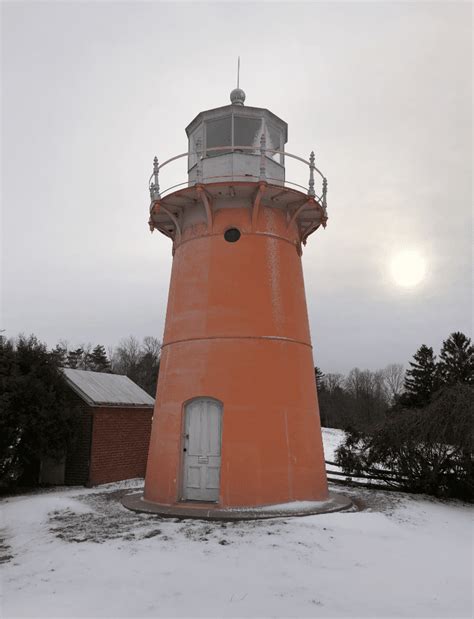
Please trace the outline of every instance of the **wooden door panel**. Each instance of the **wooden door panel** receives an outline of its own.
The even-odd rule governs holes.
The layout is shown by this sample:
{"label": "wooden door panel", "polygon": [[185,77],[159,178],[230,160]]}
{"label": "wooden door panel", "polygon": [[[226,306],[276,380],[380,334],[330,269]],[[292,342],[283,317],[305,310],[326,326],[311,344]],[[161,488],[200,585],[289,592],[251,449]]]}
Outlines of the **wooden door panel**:
{"label": "wooden door panel", "polygon": [[216,401],[208,398],[200,398],[192,401],[185,406],[185,452],[183,462],[184,469],[183,474],[183,486],[182,499],[187,500],[213,501],[219,501],[221,456],[222,405]]}

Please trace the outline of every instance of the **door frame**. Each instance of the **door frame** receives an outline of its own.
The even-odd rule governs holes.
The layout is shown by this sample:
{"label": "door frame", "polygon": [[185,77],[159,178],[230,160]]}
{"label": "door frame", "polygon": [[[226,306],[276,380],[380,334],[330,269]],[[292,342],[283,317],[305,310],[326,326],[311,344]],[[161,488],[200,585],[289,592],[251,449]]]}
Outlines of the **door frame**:
{"label": "door frame", "polygon": [[185,476],[184,472],[185,462],[185,452],[184,452],[186,428],[186,406],[194,401],[202,399],[212,400],[220,405],[221,411],[221,463],[219,471],[219,499],[218,504],[220,501],[221,475],[222,469],[222,447],[223,443],[222,438],[223,434],[224,414],[224,405],[222,401],[213,396],[203,395],[195,396],[184,401],[181,408],[181,429],[179,447],[180,451],[179,466],[179,470],[177,478],[178,484],[178,496],[177,498],[179,502],[189,502],[184,496],[184,484]]}

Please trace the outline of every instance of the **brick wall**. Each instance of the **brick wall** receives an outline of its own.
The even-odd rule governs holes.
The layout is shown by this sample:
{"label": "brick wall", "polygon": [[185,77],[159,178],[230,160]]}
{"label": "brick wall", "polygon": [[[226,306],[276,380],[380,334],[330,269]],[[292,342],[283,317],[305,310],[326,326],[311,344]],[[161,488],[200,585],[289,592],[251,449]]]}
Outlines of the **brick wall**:
{"label": "brick wall", "polygon": [[93,418],[91,452],[89,478],[89,484],[94,485],[138,477],[144,477],[145,473],[151,429],[152,408],[144,408],[98,407],[93,409]]}

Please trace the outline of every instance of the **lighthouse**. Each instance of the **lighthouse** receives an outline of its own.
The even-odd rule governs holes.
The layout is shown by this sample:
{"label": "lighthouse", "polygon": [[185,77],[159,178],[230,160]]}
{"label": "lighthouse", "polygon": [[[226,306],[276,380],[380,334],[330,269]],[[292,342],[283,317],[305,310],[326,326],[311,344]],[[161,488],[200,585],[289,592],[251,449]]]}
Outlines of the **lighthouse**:
{"label": "lighthouse", "polygon": [[[161,163],[155,158],[150,184],[150,227],[170,239],[173,260],[158,384],[143,497],[140,506],[159,513],[186,514],[221,514],[228,512],[263,513],[277,506],[317,504],[335,506],[328,492],[302,265],[302,248],[313,233],[326,224],[327,181],[316,166],[314,152],[307,159],[285,151],[288,124],[268,109],[245,105],[245,93],[239,87],[230,93],[230,104],[201,112],[187,125],[188,150]],[[290,157],[302,167],[306,184],[302,186],[285,177],[285,163]],[[183,181],[164,190],[166,176],[187,162]]]}

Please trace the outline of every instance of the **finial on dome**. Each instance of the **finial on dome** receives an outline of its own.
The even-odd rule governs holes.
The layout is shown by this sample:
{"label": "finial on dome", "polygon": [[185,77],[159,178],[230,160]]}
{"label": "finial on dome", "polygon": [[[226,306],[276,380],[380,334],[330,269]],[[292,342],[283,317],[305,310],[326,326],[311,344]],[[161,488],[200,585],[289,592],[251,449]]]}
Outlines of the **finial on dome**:
{"label": "finial on dome", "polygon": [[238,57],[237,78],[237,86],[230,94],[230,100],[233,105],[243,105],[246,97],[245,92],[241,89],[239,84],[240,78],[240,56]]}
{"label": "finial on dome", "polygon": [[246,97],[245,93],[242,89],[238,88],[235,88],[230,94],[230,99],[232,104],[235,105],[244,105],[244,102]]}

